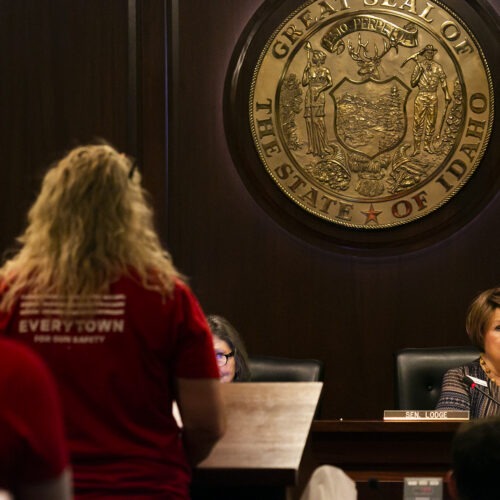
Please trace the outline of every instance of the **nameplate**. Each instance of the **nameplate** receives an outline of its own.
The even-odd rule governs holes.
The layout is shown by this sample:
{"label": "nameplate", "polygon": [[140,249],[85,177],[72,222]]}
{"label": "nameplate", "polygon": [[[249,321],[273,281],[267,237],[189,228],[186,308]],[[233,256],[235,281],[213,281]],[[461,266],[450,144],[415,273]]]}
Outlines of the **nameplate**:
{"label": "nameplate", "polygon": [[431,478],[405,478],[404,483],[404,495],[403,500],[442,500],[443,496],[443,482],[442,478],[433,477]]}
{"label": "nameplate", "polygon": [[465,421],[470,419],[470,411],[444,410],[384,410],[384,421]]}

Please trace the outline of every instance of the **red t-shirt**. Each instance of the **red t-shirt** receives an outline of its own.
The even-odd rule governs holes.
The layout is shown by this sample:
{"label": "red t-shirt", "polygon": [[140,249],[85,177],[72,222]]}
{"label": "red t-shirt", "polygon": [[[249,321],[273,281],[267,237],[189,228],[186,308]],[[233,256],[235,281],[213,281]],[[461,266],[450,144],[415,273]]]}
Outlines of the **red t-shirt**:
{"label": "red t-shirt", "polygon": [[219,378],[210,331],[200,305],[186,284],[177,281],[172,298],[144,288],[138,281],[125,276],[110,286],[109,293],[92,297],[92,313],[88,308],[89,299],[83,300],[76,299],[72,309],[73,317],[61,316],[61,304],[57,296],[45,296],[41,305],[37,298],[26,294],[21,296],[9,314],[0,314],[0,329],[30,345],[39,352],[53,371],[60,390],[68,436],[76,498],[122,498],[147,499],[183,499],[189,497],[190,468],[183,448],[180,432],[172,415],[173,383],[175,378]]}
{"label": "red t-shirt", "polygon": [[18,485],[41,482],[59,476],[68,463],[67,449],[63,429],[62,412],[56,387],[50,372],[38,356],[20,343],[0,338],[0,488],[15,492]]}

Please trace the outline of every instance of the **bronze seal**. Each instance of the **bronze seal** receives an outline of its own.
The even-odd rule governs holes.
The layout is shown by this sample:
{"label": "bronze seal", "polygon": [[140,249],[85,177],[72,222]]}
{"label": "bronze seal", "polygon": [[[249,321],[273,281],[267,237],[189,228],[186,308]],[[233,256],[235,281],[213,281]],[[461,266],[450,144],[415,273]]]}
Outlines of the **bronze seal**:
{"label": "bronze seal", "polygon": [[493,121],[493,84],[483,51],[466,23],[449,7],[437,1],[417,0],[315,0],[307,2],[291,13],[267,41],[253,73],[249,106],[250,128],[260,159],[277,186],[294,202],[314,216],[350,228],[380,229],[401,225],[423,217],[441,207],[465,185],[480,163],[490,137]]}

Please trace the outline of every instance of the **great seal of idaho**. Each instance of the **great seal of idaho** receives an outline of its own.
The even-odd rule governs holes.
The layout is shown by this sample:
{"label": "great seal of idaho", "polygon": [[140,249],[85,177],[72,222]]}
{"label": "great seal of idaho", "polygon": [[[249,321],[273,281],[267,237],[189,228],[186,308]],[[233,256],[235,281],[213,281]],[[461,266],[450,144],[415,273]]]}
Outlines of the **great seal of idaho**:
{"label": "great seal of idaho", "polygon": [[463,188],[480,164],[491,134],[494,112],[494,94],[490,71],[482,49],[465,20],[444,3],[425,0],[316,0],[306,2],[289,14],[266,42],[252,76],[249,104],[249,117],[253,140],[262,164],[279,189],[304,210],[317,217],[349,228],[380,229],[398,226],[423,217],[440,208]]}

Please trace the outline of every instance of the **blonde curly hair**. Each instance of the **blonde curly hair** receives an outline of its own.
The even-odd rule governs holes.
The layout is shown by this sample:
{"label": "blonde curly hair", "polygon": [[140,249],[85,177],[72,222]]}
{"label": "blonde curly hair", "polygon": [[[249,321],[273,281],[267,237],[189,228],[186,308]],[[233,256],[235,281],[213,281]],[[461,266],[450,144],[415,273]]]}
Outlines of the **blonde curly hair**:
{"label": "blonde curly hair", "polygon": [[2,310],[8,310],[23,289],[32,294],[57,294],[69,306],[74,296],[89,296],[107,291],[109,284],[125,274],[137,276],[146,288],[158,290],[161,294],[171,294],[176,279],[181,277],[173,264],[169,254],[162,246],[153,224],[153,213],[146,199],[147,194],[141,186],[139,173],[134,171],[132,161],[109,145],[86,145],[73,149],[47,172],[42,183],[40,194],[29,211],[27,228],[18,240],[22,248],[0,268],[0,278],[8,285],[0,304]]}

